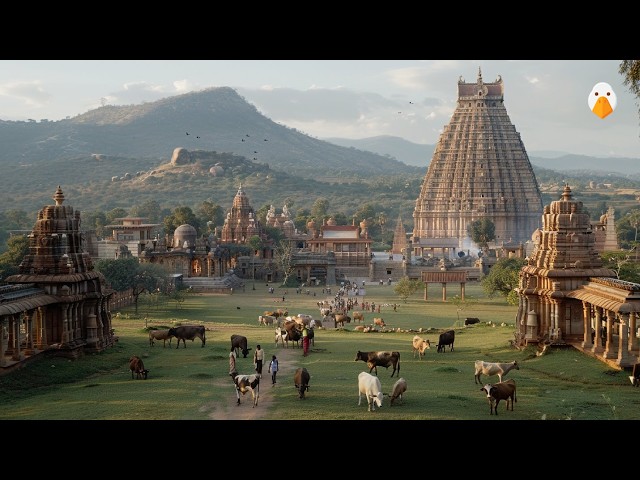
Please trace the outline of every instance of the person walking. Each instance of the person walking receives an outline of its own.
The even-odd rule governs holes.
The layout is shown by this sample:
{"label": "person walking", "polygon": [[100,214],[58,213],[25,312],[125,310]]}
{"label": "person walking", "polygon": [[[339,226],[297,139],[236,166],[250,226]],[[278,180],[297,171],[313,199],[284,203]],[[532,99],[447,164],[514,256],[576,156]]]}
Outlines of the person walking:
{"label": "person walking", "polygon": [[262,376],[262,372],[264,356],[264,350],[262,350],[260,344],[258,344],[254,353],[254,363],[256,374],[257,372],[260,376]]}
{"label": "person walking", "polygon": [[303,356],[307,356],[308,355],[309,347],[309,340],[307,326],[303,325],[302,335],[303,345]]}
{"label": "person walking", "polygon": [[276,384],[276,375],[278,371],[279,367],[277,356],[273,355],[268,368],[269,373],[271,373],[272,382],[272,386]]}
{"label": "person walking", "polygon": [[236,360],[236,355],[234,347],[231,347],[231,349],[229,355],[229,375],[234,379],[236,375],[237,377]]}

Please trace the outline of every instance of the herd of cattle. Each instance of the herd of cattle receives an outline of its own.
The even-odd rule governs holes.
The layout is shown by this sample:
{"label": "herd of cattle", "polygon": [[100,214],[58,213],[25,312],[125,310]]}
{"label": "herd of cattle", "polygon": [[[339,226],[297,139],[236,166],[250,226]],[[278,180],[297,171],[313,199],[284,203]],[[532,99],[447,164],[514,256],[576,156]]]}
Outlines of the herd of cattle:
{"label": "herd of cattle", "polygon": [[[376,406],[382,408],[384,395],[378,373],[377,367],[392,368],[391,377],[398,377],[390,392],[386,394],[392,407],[397,399],[403,402],[403,396],[407,389],[407,380],[400,377],[400,351],[362,351],[358,350],[354,361],[364,361],[370,371],[358,374],[358,406],[365,396],[369,411],[375,411]],[[488,398],[491,415],[498,415],[497,408],[500,401],[505,400],[507,411],[517,401],[515,381],[511,379],[503,381],[503,377],[512,370],[519,370],[518,362],[500,363],[477,360],[475,364],[474,381],[482,386],[481,390]],[[286,316],[284,323],[277,320],[287,312],[275,311],[259,316],[259,324],[268,326],[276,324],[275,333],[275,344],[289,347],[289,342],[298,347],[302,329],[305,325],[312,343],[314,339],[314,328],[321,324],[308,315]],[[149,330],[149,346],[154,346],[156,341],[163,340],[163,347],[175,337],[178,349],[181,341],[186,349],[186,340],[200,339],[202,348],[206,342],[206,328],[202,325],[185,325],[162,330]],[[243,375],[237,374],[233,377],[237,398],[237,404],[240,405],[240,394],[251,392],[253,407],[258,406],[260,374]],[[294,374],[294,384],[300,399],[306,399],[305,393],[310,389],[310,374],[306,368],[297,368]],[[238,357],[241,353],[245,359],[250,351],[247,336],[232,334],[231,339],[231,347]],[[447,330],[439,335],[437,346],[437,353],[445,353],[448,345],[450,352],[454,351],[455,330]],[[130,367],[132,378],[147,379],[149,370],[145,369],[142,359],[133,355],[130,360]],[[426,350],[431,348],[430,341],[415,334],[412,340],[413,356],[422,359]],[[481,375],[498,377],[498,383],[482,385]],[[344,318],[339,314],[333,316],[336,324],[350,321],[350,317]],[[468,320],[469,324],[476,323],[474,318]],[[383,319],[374,319],[381,321],[377,324],[384,326]]]}

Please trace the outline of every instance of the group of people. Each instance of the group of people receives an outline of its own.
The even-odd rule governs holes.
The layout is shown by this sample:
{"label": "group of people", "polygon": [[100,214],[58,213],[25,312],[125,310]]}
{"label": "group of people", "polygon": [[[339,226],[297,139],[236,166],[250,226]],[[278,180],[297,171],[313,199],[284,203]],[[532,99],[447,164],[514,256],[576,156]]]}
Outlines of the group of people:
{"label": "group of people", "polygon": [[[262,377],[263,364],[264,360],[264,350],[262,349],[260,344],[258,344],[254,353],[254,366],[256,373]],[[268,371],[271,375],[272,385],[276,385],[276,378],[279,367],[279,363],[276,355],[272,355],[271,361],[269,362]],[[234,379],[238,374],[236,366],[236,358],[235,348],[232,346],[229,354],[229,375]]]}

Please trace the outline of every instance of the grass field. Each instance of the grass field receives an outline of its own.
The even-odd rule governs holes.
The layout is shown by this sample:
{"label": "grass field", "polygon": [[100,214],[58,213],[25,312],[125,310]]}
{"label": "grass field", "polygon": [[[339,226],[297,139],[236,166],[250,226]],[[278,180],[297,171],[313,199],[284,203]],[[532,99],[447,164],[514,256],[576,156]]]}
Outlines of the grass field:
{"label": "grass field", "polygon": [[[512,347],[516,307],[509,306],[500,298],[485,298],[479,284],[466,284],[467,305],[460,311],[450,302],[443,302],[439,289],[430,288],[428,303],[419,291],[404,304],[393,292],[393,286],[371,285],[366,288],[366,300],[383,305],[380,314],[365,313],[365,323],[371,324],[374,316],[382,316],[389,327],[402,332],[366,333],[354,331],[352,322],[343,329],[317,329],[310,355],[303,358],[302,349],[275,347],[273,327],[258,326],[257,318],[263,311],[286,307],[290,314],[305,313],[320,317],[316,302],[330,298],[319,286],[300,294],[277,287],[272,296],[263,283],[231,295],[193,294],[182,304],[141,302],[137,316],[133,307],[114,313],[113,326],[119,339],[113,348],[73,360],[42,355],[19,370],[0,376],[0,420],[199,420],[204,419],[379,420],[639,420],[640,389],[632,387],[625,371],[618,371],[571,348],[555,348],[538,357],[533,346],[521,351]],[[369,413],[365,400],[358,406],[357,375],[368,370],[364,362],[354,360],[357,350],[396,350],[401,353],[400,374],[409,385],[402,401],[390,407],[387,398],[382,408]],[[490,416],[488,400],[474,381],[474,360],[506,362],[517,360],[521,368],[506,375],[517,382],[517,399],[512,412],[501,401],[498,415]],[[239,373],[253,373],[252,357],[256,344],[261,344],[266,358],[258,406],[253,410],[250,395],[241,398],[241,406],[236,406],[235,390],[227,373],[231,333],[246,335],[252,350],[238,361]],[[205,324],[208,332],[204,348],[198,339],[176,349],[176,340],[164,349],[161,341],[151,348],[146,328],[187,324]],[[306,400],[299,399],[293,383],[293,372],[299,365],[307,368],[312,376]],[[411,331],[421,329],[433,346],[421,360],[412,356]],[[457,330],[454,351],[435,353],[439,331],[450,328]],[[132,380],[127,361],[134,354],[142,357],[149,372],[148,380]],[[273,353],[281,360],[277,384],[273,388],[266,368]],[[378,369],[384,393],[389,393],[395,380],[390,370]],[[481,323],[466,327],[461,324],[466,316],[480,318]],[[497,377],[483,378],[483,383],[497,383]],[[460,293],[449,286],[447,297]],[[394,313],[392,303],[400,304]]]}

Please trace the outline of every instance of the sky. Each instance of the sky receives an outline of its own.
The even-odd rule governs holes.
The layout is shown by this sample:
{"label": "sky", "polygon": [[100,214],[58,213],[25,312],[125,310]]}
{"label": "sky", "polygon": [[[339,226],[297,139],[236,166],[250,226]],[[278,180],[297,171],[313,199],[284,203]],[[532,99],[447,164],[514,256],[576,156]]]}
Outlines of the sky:
{"label": "sky", "polygon": [[[618,71],[621,60],[0,60],[0,120],[59,120],[76,116],[104,105],[133,105],[214,87],[231,87],[269,119],[319,139],[333,138],[360,139],[384,135],[396,136],[418,144],[436,144],[443,127],[448,124],[457,100],[457,84],[460,77],[469,83],[475,83],[480,68],[484,82],[494,82],[500,75],[504,83],[504,103],[511,121],[521,136],[527,152],[559,152],[601,157],[606,156],[640,158],[640,123],[639,102],[623,84],[623,77]],[[617,101],[613,112],[602,119],[591,111],[589,101],[593,87],[600,82],[607,82],[614,91]]]}

